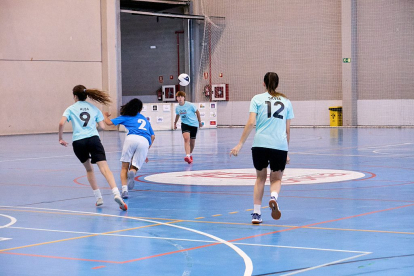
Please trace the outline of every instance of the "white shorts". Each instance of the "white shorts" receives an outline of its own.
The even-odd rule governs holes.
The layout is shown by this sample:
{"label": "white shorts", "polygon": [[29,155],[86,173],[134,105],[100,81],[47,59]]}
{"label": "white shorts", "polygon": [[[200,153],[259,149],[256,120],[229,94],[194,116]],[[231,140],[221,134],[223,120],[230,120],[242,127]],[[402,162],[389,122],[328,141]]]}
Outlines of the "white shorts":
{"label": "white shorts", "polygon": [[126,136],[124,143],[121,157],[120,162],[131,162],[131,164],[139,169],[141,168],[146,159],[149,147],[149,143],[147,139],[142,136],[138,135],[131,134]]}

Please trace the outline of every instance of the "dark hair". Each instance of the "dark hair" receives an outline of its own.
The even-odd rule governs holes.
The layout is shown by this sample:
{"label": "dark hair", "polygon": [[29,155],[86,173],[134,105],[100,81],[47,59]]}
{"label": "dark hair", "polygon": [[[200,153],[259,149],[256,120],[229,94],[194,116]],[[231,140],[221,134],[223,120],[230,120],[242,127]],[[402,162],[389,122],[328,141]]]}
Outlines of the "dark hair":
{"label": "dark hair", "polygon": [[88,89],[84,86],[82,85],[78,85],[73,88],[73,95],[77,97],[79,101],[85,101],[87,97],[88,97],[93,100],[103,104],[106,105],[112,102],[108,94],[100,90],[96,89]]}
{"label": "dark hair", "polygon": [[186,93],[183,91],[179,91],[176,93],[176,97],[181,96],[185,98],[186,97]]}
{"label": "dark hair", "polygon": [[281,96],[287,98],[283,93],[277,92],[276,93],[276,89],[278,86],[279,82],[279,78],[276,72],[267,72],[264,77],[264,82],[266,86],[266,88],[269,94],[273,96]]}
{"label": "dark hair", "polygon": [[142,101],[136,98],[134,98],[120,108],[120,113],[121,115],[134,117],[135,116],[139,113],[141,112],[143,105]]}

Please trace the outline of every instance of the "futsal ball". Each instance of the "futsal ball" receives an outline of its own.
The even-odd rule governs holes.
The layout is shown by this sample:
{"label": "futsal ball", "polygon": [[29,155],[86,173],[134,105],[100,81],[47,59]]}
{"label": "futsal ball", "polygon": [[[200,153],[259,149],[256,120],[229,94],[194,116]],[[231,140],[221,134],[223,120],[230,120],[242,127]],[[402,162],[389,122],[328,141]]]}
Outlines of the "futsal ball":
{"label": "futsal ball", "polygon": [[190,77],[187,75],[189,74],[183,73],[178,76],[179,84],[182,86],[187,86],[190,82]]}

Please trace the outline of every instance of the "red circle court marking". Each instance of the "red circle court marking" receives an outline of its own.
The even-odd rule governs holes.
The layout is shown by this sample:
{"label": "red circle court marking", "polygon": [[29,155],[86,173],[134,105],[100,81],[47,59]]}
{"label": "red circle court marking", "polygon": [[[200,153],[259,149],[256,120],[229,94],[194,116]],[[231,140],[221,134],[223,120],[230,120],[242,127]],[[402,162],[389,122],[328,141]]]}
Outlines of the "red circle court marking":
{"label": "red circle court marking", "polygon": [[[252,168],[246,168],[242,169],[207,170],[168,172],[148,175],[139,180],[140,182],[179,185],[221,186],[251,186],[254,182],[256,178],[256,171]],[[351,181],[362,178],[367,179],[377,176],[371,172],[369,178],[364,172],[347,170],[303,168],[286,168],[283,180],[284,185],[322,184],[342,182],[347,181]],[[268,179],[266,185],[270,184]]]}
{"label": "red circle court marking", "polygon": [[90,185],[83,184],[79,182],[78,183],[78,179],[85,177],[87,176],[85,175],[83,176],[81,176],[74,179],[73,182],[74,182],[79,185],[85,186],[89,186]]}

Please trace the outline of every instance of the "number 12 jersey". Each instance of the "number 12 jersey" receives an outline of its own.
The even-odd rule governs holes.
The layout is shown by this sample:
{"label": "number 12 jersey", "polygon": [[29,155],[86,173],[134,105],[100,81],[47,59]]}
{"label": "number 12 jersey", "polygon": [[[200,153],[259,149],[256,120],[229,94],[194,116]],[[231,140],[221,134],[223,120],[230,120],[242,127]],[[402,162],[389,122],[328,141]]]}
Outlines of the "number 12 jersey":
{"label": "number 12 jersey", "polygon": [[256,113],[256,133],[252,147],[258,147],[275,149],[279,150],[288,151],[288,147],[286,129],[286,121],[294,118],[293,108],[289,99],[280,96],[276,97],[271,96],[267,91],[266,93],[259,94],[253,97],[250,104],[250,112]]}

